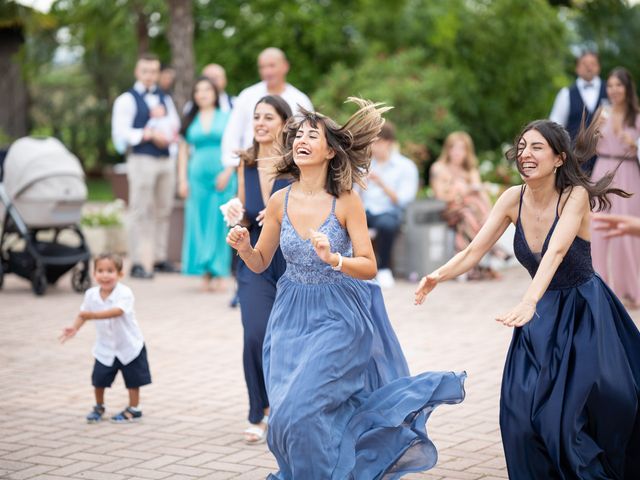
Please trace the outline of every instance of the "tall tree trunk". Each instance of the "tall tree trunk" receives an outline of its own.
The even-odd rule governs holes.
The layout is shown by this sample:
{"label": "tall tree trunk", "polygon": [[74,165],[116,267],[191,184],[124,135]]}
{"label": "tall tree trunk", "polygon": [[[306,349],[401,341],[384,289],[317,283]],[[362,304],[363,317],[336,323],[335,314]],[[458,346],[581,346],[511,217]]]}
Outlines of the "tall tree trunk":
{"label": "tall tree trunk", "polygon": [[176,71],[173,99],[176,105],[178,112],[181,112],[184,105],[189,99],[194,77],[194,51],[193,47],[194,35],[194,24],[193,17],[192,0],[167,0],[170,14],[169,35],[169,40],[172,57],[172,65]]}
{"label": "tall tree trunk", "polygon": [[144,11],[144,1],[133,1],[132,8],[136,16],[136,35],[138,50],[138,56],[149,52],[149,41],[148,26],[149,20],[148,16]]}

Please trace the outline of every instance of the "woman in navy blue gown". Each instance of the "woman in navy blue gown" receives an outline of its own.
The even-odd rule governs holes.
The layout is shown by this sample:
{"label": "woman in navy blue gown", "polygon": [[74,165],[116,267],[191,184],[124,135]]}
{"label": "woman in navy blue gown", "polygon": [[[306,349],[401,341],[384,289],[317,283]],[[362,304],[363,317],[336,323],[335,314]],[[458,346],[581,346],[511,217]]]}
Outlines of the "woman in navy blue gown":
{"label": "woman in navy blue gown", "polygon": [[[237,271],[238,291],[244,335],[243,364],[250,406],[248,419],[251,425],[244,432],[246,444],[263,443],[268,422],[269,403],[265,386],[262,362],[263,343],[268,320],[275,299],[277,282],[287,267],[281,252],[278,248],[270,265],[263,273],[253,273],[241,259]],[[264,96],[255,106],[253,120],[254,137],[253,146],[240,156],[241,162],[238,168],[238,196],[244,207],[244,217],[241,224],[247,227],[252,245],[256,244],[261,231],[267,201],[272,194],[290,183],[290,178],[277,177],[274,167],[279,159],[277,148],[282,142],[283,128],[292,113],[288,104],[280,96]]]}
{"label": "woman in navy blue gown", "polygon": [[507,157],[516,161],[525,185],[512,187],[499,198],[487,222],[469,246],[446,264],[422,279],[416,293],[416,303],[422,303],[426,295],[440,282],[456,277],[474,266],[500,237],[510,223],[515,225],[514,249],[519,262],[531,273],[532,282],[517,306],[496,320],[515,328],[503,375],[500,409],[500,423],[509,476],[513,479],[640,479],[640,333],[621,303],[592,268],[589,237],[591,210],[608,209],[610,194],[628,197],[626,192],[611,187],[612,172],[593,185],[581,171],[580,164],[593,155],[597,138],[597,120],[579,134],[574,149],[566,129],[555,123],[540,119],[527,125]]}
{"label": "woman in navy blue gown", "polygon": [[231,230],[227,239],[252,271],[259,272],[267,268],[280,245],[287,265],[286,272],[280,279],[265,339],[263,360],[266,384],[271,408],[267,440],[281,470],[268,478],[277,480],[354,479],[396,479],[408,472],[428,469],[436,463],[437,453],[426,432],[426,420],[437,404],[462,402],[464,374],[449,372],[428,372],[412,377],[386,313],[380,287],[374,283],[363,281],[376,276],[376,263],[367,228],[365,212],[358,195],[352,191],[354,183],[361,184],[370,163],[370,145],[377,136],[383,123],[381,107],[356,99],[361,108],[342,126],[319,114],[303,111],[301,116],[288,123],[284,155],[277,171],[291,174],[295,180],[290,186],[275,193],[268,202],[263,230],[255,247],[250,246],[249,231],[238,226]]}

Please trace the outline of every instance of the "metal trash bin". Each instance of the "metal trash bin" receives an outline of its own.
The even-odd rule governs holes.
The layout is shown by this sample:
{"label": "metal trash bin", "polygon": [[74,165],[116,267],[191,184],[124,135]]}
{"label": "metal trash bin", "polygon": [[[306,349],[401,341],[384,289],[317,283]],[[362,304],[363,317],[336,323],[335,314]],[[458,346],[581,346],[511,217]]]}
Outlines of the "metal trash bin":
{"label": "metal trash bin", "polygon": [[449,260],[455,254],[454,233],[442,219],[442,214],[446,205],[443,201],[432,199],[420,199],[410,204],[405,211],[405,219],[394,252],[394,270],[397,274],[413,280],[417,279],[431,272]]}

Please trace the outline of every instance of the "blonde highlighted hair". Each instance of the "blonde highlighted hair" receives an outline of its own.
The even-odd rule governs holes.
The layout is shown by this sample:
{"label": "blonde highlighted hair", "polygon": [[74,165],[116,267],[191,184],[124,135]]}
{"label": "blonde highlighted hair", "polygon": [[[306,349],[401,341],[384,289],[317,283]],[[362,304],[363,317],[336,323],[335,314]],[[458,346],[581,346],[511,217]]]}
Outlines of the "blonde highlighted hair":
{"label": "blonde highlighted hair", "polygon": [[478,161],[475,152],[474,144],[472,139],[468,133],[461,131],[456,131],[449,134],[446,138],[440,155],[436,161],[446,164],[450,164],[449,152],[454,143],[460,141],[464,143],[467,153],[463,166],[464,169],[469,172],[478,168]]}
{"label": "blonde highlighted hair", "polygon": [[327,192],[337,197],[342,193],[352,190],[354,183],[365,187],[365,179],[368,173],[371,160],[371,143],[376,140],[385,121],[382,115],[392,108],[381,103],[376,103],[356,97],[348,97],[347,102],[354,103],[360,108],[341,126],[332,119],[321,114],[300,108],[300,113],[292,117],[285,128],[285,138],[282,155],[282,159],[276,166],[277,174],[290,174],[294,179],[299,180],[300,176],[300,171],[293,158],[293,144],[297,132],[305,122],[315,129],[321,124],[324,132],[328,147],[336,153],[330,161],[325,187]]}

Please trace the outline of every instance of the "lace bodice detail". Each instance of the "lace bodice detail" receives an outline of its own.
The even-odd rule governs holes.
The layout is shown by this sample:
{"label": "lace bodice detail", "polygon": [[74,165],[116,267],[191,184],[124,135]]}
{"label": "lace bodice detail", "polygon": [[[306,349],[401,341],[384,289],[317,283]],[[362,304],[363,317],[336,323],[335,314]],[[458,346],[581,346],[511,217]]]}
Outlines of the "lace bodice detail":
{"label": "lace bodice detail", "polygon": [[[346,276],[341,272],[335,271],[318,257],[310,241],[302,239],[291,223],[287,211],[288,202],[291,185],[286,190],[284,209],[280,237],[280,246],[287,264],[286,272],[283,276],[298,283],[311,284],[334,283],[342,281]],[[318,230],[326,235],[329,239],[332,252],[338,252],[344,257],[352,257],[351,241],[346,230],[340,223],[335,214],[336,199],[334,197],[331,211]]]}
{"label": "lace bodice detail", "polygon": [[[593,277],[594,273],[591,256],[591,246],[590,242],[576,236],[554,276],[547,290],[555,290],[575,287],[584,283]],[[514,252],[517,259],[527,270],[533,278],[546,251],[551,237],[559,220],[558,205],[556,209],[556,217],[544,241],[541,252],[532,252],[525,237],[521,221],[522,198],[524,193],[524,186],[521,192],[519,210],[514,239]]]}

